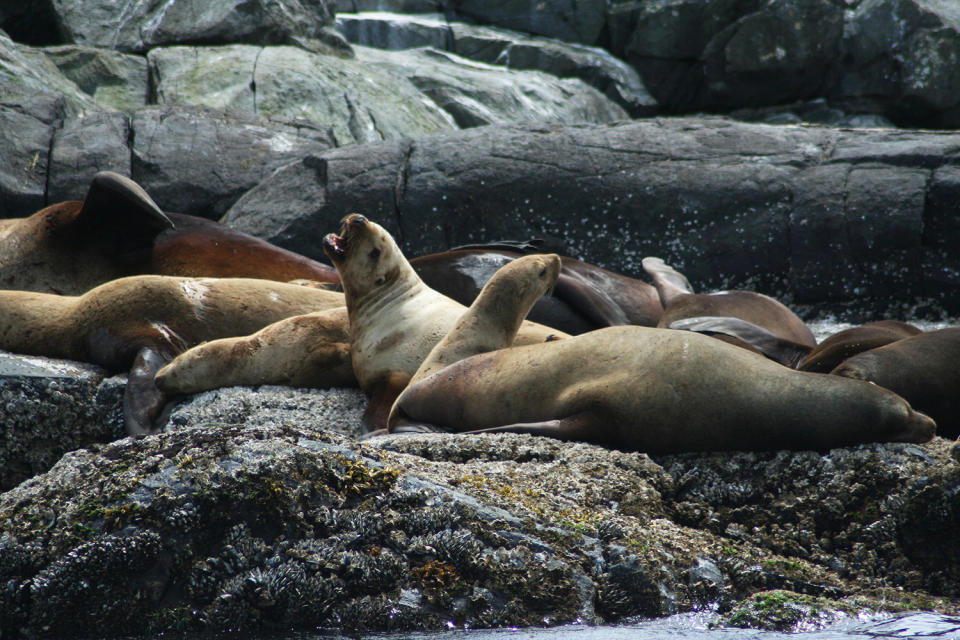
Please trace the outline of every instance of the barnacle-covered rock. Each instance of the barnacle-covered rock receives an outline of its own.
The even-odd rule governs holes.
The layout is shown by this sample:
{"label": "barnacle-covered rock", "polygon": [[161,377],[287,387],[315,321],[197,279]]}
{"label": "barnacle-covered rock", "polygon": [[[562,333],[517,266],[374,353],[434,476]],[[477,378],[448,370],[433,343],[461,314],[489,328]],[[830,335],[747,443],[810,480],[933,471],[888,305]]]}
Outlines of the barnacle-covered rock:
{"label": "barnacle-covered rock", "polygon": [[336,628],[352,632],[616,621],[627,616],[657,616],[704,607],[717,608],[726,623],[783,628],[816,626],[849,609],[921,607],[956,612],[960,573],[952,542],[959,511],[960,469],[943,439],[927,445],[867,445],[818,454],[803,452],[692,454],[657,457],[523,435],[409,435],[358,441],[348,434],[279,422],[269,426],[210,424],[137,439],[125,439],[69,453],[48,472],[0,495],[0,631],[10,637],[137,634],[154,632]]}

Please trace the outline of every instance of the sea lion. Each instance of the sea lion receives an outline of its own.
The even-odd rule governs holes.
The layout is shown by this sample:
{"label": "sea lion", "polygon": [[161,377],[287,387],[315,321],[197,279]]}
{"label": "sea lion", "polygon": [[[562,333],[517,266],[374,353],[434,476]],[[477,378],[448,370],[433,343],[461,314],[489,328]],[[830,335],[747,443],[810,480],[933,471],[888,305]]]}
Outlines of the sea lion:
{"label": "sea lion", "polygon": [[[568,440],[582,440],[622,449],[658,453],[723,450],[806,449],[821,450],[863,442],[882,441],[924,442],[934,435],[934,420],[912,409],[902,397],[874,385],[841,378],[794,371],[758,355],[700,334],[674,330],[626,326],[606,328],[553,342],[508,348],[470,356],[413,382],[396,398],[389,429],[399,432],[437,428],[448,431],[533,433]],[[461,354],[491,338],[478,329],[488,325],[483,322],[464,322],[429,355],[431,361],[451,360],[456,354],[440,352],[453,346]],[[517,298],[514,308],[495,304],[491,325],[523,313],[523,301]],[[479,298],[467,315],[486,308]]]}
{"label": "sea lion", "polygon": [[657,325],[661,328],[672,328],[727,335],[737,339],[728,341],[736,344],[742,340],[777,362],[793,367],[817,344],[815,337],[807,325],[782,303],[766,295],[750,291],[723,291],[706,294],[696,294],[686,278],[659,258],[647,257],[642,260],[643,269],[651,276],[660,296],[664,311]]}
{"label": "sea lion", "polygon": [[103,171],[94,176],[83,201],[66,201],[49,206],[28,217],[0,221],[0,288],[78,295],[102,283],[125,276],[151,273],[181,276],[226,277],[246,277],[284,281],[303,279],[336,284],[338,278],[333,268],[207,219],[177,213],[163,212],[144,190],[132,180],[113,172]]}
{"label": "sea lion", "polygon": [[854,355],[833,369],[832,374],[871,382],[890,390],[905,398],[913,407],[930,415],[937,423],[938,435],[955,439],[960,433],[960,335],[960,327],[952,327],[907,337],[877,348]]}
{"label": "sea lion", "polygon": [[[379,225],[358,214],[352,214],[343,219],[340,235],[330,233],[323,240],[323,249],[339,272],[349,317],[352,366],[360,387],[370,399],[363,421],[370,431],[385,426],[387,416],[395,398],[406,385],[435,344],[448,333],[465,310],[463,305],[429,288],[414,271],[389,233]],[[517,334],[514,344],[529,344],[567,336],[563,332],[524,320]]]}
{"label": "sea lion", "polygon": [[817,345],[799,364],[797,368],[804,371],[829,373],[845,360],[859,353],[880,347],[898,340],[922,333],[920,329],[908,323],[895,320],[880,320],[843,330],[830,336]]}
{"label": "sea lion", "polygon": [[337,387],[353,387],[357,385],[350,358],[349,328],[346,307],[293,316],[273,323],[251,335],[223,338],[200,344],[183,352],[157,372],[155,382],[160,390],[170,395],[190,394],[226,386],[271,384],[318,388]]}
{"label": "sea lion", "polygon": [[479,295],[446,336],[436,344],[411,378],[409,385],[453,363],[475,354],[498,350],[511,346],[526,313],[512,312],[501,318],[501,309],[511,310],[515,308],[528,310],[556,283],[561,270],[561,259],[555,253],[520,257],[499,269],[485,285]]}
{"label": "sea lion", "polygon": [[334,291],[257,279],[204,279],[146,275],[117,279],[99,286],[80,296],[64,296],[25,291],[0,291],[0,348],[19,353],[92,362],[113,371],[131,369],[125,400],[127,426],[130,433],[146,433],[154,430],[153,421],[163,401],[153,384],[154,372],[175,355],[200,342],[229,336],[250,334],[282,318],[345,305],[343,295]]}
{"label": "sea lion", "polygon": [[[567,256],[561,256],[562,266],[560,275],[551,295],[544,296],[536,302],[527,319],[556,328],[570,334],[577,334],[603,327],[627,324],[655,327],[663,312],[657,291],[652,285]],[[496,243],[488,245],[473,245],[411,259],[410,263],[426,285],[466,305],[471,304],[483,286],[500,267],[528,253],[539,253],[537,245]]]}

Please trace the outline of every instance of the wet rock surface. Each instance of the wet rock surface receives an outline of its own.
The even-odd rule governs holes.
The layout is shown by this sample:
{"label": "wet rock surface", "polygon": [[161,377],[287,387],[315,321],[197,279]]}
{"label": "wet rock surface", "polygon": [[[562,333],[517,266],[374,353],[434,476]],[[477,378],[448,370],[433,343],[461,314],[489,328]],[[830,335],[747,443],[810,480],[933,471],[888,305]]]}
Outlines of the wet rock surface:
{"label": "wet rock surface", "polygon": [[773,126],[702,117],[641,120],[603,125],[505,125],[333,150],[289,164],[246,193],[223,217],[226,224],[317,258],[322,234],[336,227],[346,211],[358,211],[383,224],[396,237],[407,255],[420,255],[463,244],[506,238],[560,237],[568,254],[640,279],[645,277],[639,262],[647,255],[659,256],[686,274],[697,291],[746,288],[777,296],[810,314],[839,313],[855,319],[956,314],[959,282],[950,246],[958,223],[952,162],[960,143],[957,133]]}

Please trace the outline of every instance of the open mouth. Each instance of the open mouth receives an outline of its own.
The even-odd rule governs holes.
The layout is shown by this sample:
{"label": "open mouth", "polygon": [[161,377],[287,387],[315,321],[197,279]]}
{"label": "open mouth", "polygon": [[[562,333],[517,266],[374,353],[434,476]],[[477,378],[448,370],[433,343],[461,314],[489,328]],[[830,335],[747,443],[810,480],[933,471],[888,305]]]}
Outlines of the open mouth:
{"label": "open mouth", "polygon": [[323,248],[325,252],[332,261],[343,261],[347,256],[350,243],[348,238],[360,229],[366,227],[367,221],[365,217],[359,214],[350,214],[341,221],[340,235],[332,233],[326,235],[323,240]]}
{"label": "open mouth", "polygon": [[348,244],[345,237],[332,233],[328,233],[323,240],[323,247],[326,254],[333,260],[342,260],[346,258]]}

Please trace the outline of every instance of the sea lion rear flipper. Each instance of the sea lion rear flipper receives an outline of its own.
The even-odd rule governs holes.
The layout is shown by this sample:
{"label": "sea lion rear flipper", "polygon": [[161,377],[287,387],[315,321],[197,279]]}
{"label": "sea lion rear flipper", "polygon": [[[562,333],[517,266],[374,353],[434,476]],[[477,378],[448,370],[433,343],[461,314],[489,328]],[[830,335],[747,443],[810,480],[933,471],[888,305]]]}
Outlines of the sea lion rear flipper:
{"label": "sea lion rear flipper", "polygon": [[172,360],[172,355],[163,353],[149,347],[144,347],[137,354],[129,373],[123,400],[124,415],[128,435],[146,435],[162,431],[170,410],[167,395],[157,388],[154,379],[156,372]]}
{"label": "sea lion rear flipper", "polygon": [[574,272],[561,272],[554,287],[554,296],[571,306],[579,313],[596,323],[601,327],[631,324],[622,308],[603,291]]}
{"label": "sea lion rear flipper", "polygon": [[81,209],[69,230],[71,237],[82,236],[84,241],[98,243],[103,251],[126,261],[138,260],[144,253],[152,250],[154,239],[160,232],[175,227],[173,223],[139,184],[128,178],[110,171],[103,171],[96,174],[92,179]]}
{"label": "sea lion rear flipper", "polygon": [[591,429],[592,422],[587,414],[580,413],[569,417],[538,422],[518,423],[462,432],[470,434],[495,433],[518,433],[550,437],[561,440],[568,441],[597,442],[596,434],[598,433],[596,429]]}
{"label": "sea lion rear flipper", "polygon": [[717,333],[735,337],[751,345],[768,358],[793,369],[810,352],[811,347],[783,338],[758,325],[736,317],[718,316],[702,316],[673,321],[668,328],[705,333]]}
{"label": "sea lion rear flipper", "polygon": [[694,293],[693,288],[685,276],[668,265],[662,259],[655,257],[645,257],[642,261],[643,268],[651,278],[659,294],[662,306],[666,308],[670,302],[678,297]]}

